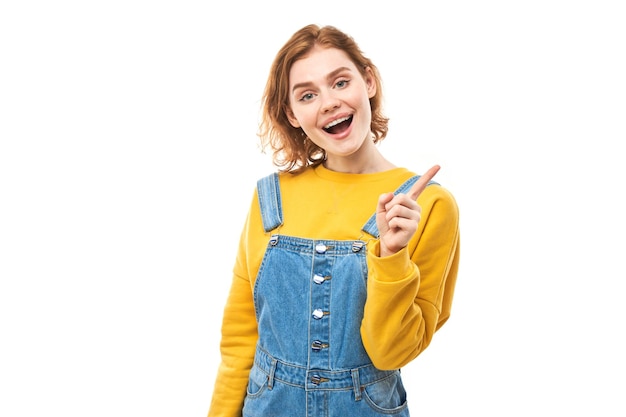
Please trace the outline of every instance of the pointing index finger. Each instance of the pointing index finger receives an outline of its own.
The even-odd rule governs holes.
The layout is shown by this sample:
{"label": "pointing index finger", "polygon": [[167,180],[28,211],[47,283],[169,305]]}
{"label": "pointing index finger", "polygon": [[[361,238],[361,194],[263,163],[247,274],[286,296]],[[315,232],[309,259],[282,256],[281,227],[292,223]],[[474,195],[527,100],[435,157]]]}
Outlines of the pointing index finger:
{"label": "pointing index finger", "polygon": [[435,175],[439,171],[440,167],[439,165],[434,165],[436,166],[431,167],[427,172],[420,177],[407,193],[408,196],[414,200],[416,200],[426,187],[428,183]]}

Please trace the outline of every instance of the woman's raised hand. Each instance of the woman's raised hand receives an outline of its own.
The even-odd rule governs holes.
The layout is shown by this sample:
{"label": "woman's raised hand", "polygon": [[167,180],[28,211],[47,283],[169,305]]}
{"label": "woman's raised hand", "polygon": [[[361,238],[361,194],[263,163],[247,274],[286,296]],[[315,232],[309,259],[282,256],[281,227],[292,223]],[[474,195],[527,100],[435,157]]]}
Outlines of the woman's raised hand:
{"label": "woman's raised hand", "polygon": [[419,178],[407,193],[401,193],[397,195],[390,193],[382,194],[379,198],[376,213],[376,221],[380,237],[380,256],[388,256],[396,253],[407,245],[409,241],[417,229],[421,216],[421,208],[416,201],[419,196],[424,190],[430,181],[440,169],[440,165],[435,165]]}

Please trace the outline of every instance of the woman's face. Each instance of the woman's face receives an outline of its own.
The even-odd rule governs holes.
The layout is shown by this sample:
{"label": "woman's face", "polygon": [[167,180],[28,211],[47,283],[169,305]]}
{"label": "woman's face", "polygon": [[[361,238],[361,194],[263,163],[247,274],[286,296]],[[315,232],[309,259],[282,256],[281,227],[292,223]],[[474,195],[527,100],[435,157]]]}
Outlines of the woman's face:
{"label": "woman's face", "polygon": [[367,68],[365,78],[345,53],[338,49],[315,46],[308,55],[294,63],[289,73],[289,95],[290,111],[288,115],[291,125],[297,128],[302,128],[311,141],[326,151],[327,162],[352,157],[361,149],[364,142],[371,142],[371,109],[369,99],[376,94],[376,84],[371,70]]}

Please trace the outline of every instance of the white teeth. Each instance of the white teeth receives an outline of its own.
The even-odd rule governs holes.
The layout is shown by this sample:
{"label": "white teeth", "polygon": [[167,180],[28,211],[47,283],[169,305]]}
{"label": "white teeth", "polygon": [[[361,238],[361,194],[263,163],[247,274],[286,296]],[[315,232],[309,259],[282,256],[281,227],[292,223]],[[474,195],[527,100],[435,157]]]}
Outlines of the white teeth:
{"label": "white teeth", "polygon": [[345,117],[343,118],[337,119],[324,126],[325,129],[328,129],[338,124],[347,120],[349,120],[350,117]]}

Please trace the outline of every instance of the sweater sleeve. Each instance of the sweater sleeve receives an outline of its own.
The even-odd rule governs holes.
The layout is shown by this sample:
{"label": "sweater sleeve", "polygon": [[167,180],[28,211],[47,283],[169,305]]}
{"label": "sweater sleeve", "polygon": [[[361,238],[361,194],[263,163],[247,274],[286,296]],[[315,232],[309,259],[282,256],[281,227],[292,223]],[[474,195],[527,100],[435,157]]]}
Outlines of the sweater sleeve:
{"label": "sweater sleeve", "polygon": [[409,363],[428,347],[434,334],[449,317],[456,279],[460,252],[459,214],[456,202],[450,193],[437,184],[426,188],[417,201],[422,208],[421,218],[418,229],[406,248],[391,256],[379,257],[379,242],[375,240],[368,252],[368,292],[361,329],[363,343],[374,365],[380,369],[398,369]]}
{"label": "sweater sleeve", "polygon": [[220,345],[221,359],[214,387],[208,417],[241,417],[249,374],[253,362],[258,334],[249,269],[248,248],[249,241],[250,213],[241,237],[230,290],[224,311],[221,332],[221,341]]}

